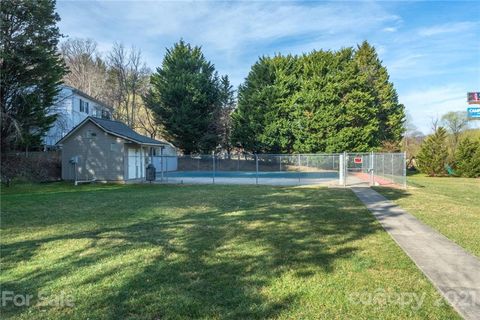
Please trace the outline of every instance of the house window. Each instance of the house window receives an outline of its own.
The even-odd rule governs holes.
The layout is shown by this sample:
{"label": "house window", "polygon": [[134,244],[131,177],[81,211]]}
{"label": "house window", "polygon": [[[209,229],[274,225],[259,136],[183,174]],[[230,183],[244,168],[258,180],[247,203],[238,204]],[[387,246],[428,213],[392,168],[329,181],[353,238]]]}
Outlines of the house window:
{"label": "house window", "polygon": [[110,113],[106,110],[102,110],[102,114],[101,117],[105,119],[110,119]]}
{"label": "house window", "polygon": [[80,100],[80,112],[84,112],[88,114],[89,112],[89,103],[81,99]]}

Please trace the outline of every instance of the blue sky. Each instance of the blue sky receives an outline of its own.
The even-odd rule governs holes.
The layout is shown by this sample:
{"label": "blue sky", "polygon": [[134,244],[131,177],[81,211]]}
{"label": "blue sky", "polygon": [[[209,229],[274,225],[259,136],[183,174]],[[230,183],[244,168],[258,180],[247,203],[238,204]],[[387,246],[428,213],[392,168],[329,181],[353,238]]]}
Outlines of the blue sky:
{"label": "blue sky", "polygon": [[282,2],[278,1],[246,2],[209,2],[113,1],[58,1],[57,10],[63,20],[59,23],[62,34],[71,38],[92,38],[98,42],[100,51],[106,52],[114,42],[121,42],[127,46],[134,46],[142,50],[145,61],[152,70],[161,64],[166,49],[181,38],[195,45],[201,45],[207,58],[214,63],[220,74],[228,74],[235,87],[241,83],[248,73],[251,65],[262,55],[285,54],[299,54],[317,49],[336,49],[353,46],[366,39],[375,46],[398,92],[400,101],[404,103],[416,126],[425,133],[429,132],[432,117],[438,117],[448,111],[466,110],[466,91],[480,91],[480,22],[478,18],[478,2],[417,1],[347,2],[342,1],[326,2]]}

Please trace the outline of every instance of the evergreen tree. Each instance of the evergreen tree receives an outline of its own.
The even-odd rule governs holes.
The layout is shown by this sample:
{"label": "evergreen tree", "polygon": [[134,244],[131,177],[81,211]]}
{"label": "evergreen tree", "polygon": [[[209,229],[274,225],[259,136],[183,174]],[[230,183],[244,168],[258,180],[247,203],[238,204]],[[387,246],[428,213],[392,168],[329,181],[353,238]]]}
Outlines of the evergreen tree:
{"label": "evergreen tree", "polygon": [[480,139],[472,140],[467,137],[460,142],[457,149],[456,154],[456,167],[457,173],[463,176],[468,177],[475,178],[480,177]]}
{"label": "evergreen tree", "polygon": [[151,88],[146,97],[146,103],[155,114],[158,124],[164,128],[166,137],[187,154],[214,150],[219,145],[219,139],[215,117],[218,113],[220,102],[219,80],[213,64],[206,60],[200,47],[193,47],[182,40],[167,51],[162,64],[151,77]]}
{"label": "evergreen tree", "polygon": [[271,90],[274,80],[274,73],[271,64],[271,58],[261,58],[253,66],[246,79],[244,84],[240,85],[238,92],[238,106],[232,116],[233,127],[232,138],[233,145],[243,148],[248,151],[257,152],[261,152],[263,148],[261,141],[260,136],[263,131],[264,120],[266,109],[273,104],[274,99]]}
{"label": "evergreen tree", "polygon": [[236,104],[235,99],[235,91],[230,83],[228,76],[221,76],[219,87],[220,101],[220,106],[216,120],[218,131],[220,138],[220,148],[225,151],[226,151],[229,156],[233,148],[231,140],[231,129],[232,131],[231,115],[234,109]]}
{"label": "evergreen tree", "polygon": [[447,132],[443,127],[439,127],[435,133],[426,138],[421,147],[416,159],[419,170],[429,176],[435,176],[442,175],[446,173],[445,167],[447,163],[448,153],[446,144]]}
{"label": "evergreen tree", "polygon": [[55,10],[55,0],[22,1],[14,0],[3,0],[0,9],[1,29],[0,60],[1,143],[2,151],[40,145],[42,136],[46,133],[55,120],[56,116],[50,113],[50,109],[54,104],[62,77],[66,73],[66,69],[56,47],[60,36],[59,30],[56,24],[60,19]]}
{"label": "evergreen tree", "polygon": [[373,98],[372,103],[377,112],[376,117],[379,122],[379,129],[375,138],[379,143],[395,142],[399,142],[402,138],[404,131],[404,123],[406,118],[405,113],[404,106],[398,102],[398,96],[392,84],[389,80],[388,72],[378,57],[375,48],[365,41],[357,48],[354,58],[359,68],[360,72],[365,78],[367,86],[365,89],[370,91]]}
{"label": "evergreen tree", "polygon": [[288,153],[295,152],[308,153],[317,152],[368,151],[381,149],[384,144],[399,143],[403,134],[404,108],[398,101],[395,90],[389,81],[387,72],[379,60],[373,47],[365,42],[355,50],[347,47],[336,52],[328,51],[317,51],[300,56],[287,56],[263,57],[254,65],[244,83],[239,89],[238,106],[233,116],[234,128],[233,135],[240,146],[248,151],[261,152]]}

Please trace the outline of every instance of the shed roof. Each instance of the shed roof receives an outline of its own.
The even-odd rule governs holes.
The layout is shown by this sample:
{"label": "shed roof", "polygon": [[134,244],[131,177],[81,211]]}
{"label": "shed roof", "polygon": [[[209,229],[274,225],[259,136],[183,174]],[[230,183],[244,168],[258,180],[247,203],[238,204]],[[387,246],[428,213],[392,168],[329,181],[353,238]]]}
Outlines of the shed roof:
{"label": "shed roof", "polygon": [[83,121],[70,131],[70,132],[57,142],[57,144],[61,144],[65,139],[74,133],[77,129],[81,127],[86,123],[90,121],[106,132],[113,135],[120,137],[138,144],[149,145],[171,145],[170,143],[163,141],[156,140],[146,136],[140,134],[136,132],[131,128],[122,122],[89,116]]}

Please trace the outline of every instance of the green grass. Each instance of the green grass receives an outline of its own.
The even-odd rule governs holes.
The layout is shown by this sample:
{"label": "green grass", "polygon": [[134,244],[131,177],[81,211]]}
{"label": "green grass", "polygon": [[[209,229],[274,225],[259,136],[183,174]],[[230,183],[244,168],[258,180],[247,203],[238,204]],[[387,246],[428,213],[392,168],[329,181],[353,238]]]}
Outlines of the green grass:
{"label": "green grass", "polygon": [[409,186],[408,191],[382,188],[375,188],[377,190],[425,223],[429,225],[476,256],[480,257],[480,179],[458,178],[449,177],[443,178],[438,178],[426,177],[422,175],[415,175],[407,178]]}
{"label": "green grass", "polygon": [[[293,188],[238,186],[83,185],[75,188],[64,184],[51,184],[42,186],[23,185],[2,190],[1,259],[0,282],[3,290],[33,295],[32,305],[28,307],[15,307],[10,304],[1,309],[3,318],[30,319],[165,319],[171,318],[226,319],[274,318],[283,319],[455,319],[459,316],[447,305],[429,282],[391,239],[349,189]],[[51,299],[60,294],[73,296],[74,307],[39,306],[38,292]],[[412,297],[419,297],[424,303],[413,303]],[[396,299],[401,293],[405,304]]]}

